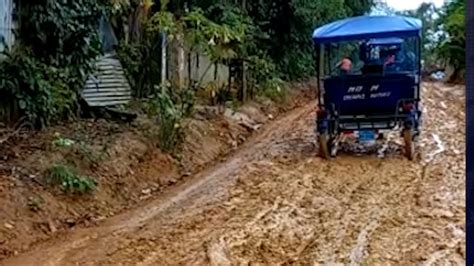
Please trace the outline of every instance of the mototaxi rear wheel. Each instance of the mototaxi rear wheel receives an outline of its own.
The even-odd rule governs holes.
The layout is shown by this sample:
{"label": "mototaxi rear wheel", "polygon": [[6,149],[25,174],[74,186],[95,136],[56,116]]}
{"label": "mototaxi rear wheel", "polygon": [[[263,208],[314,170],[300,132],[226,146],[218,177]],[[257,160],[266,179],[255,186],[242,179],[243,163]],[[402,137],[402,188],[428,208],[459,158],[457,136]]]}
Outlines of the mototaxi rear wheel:
{"label": "mototaxi rear wheel", "polygon": [[330,160],[332,156],[332,143],[331,139],[328,134],[319,134],[318,138],[319,146],[319,154],[322,158]]}
{"label": "mototaxi rear wheel", "polygon": [[413,129],[404,129],[402,133],[404,141],[405,156],[410,160],[414,160],[415,156],[415,134]]}

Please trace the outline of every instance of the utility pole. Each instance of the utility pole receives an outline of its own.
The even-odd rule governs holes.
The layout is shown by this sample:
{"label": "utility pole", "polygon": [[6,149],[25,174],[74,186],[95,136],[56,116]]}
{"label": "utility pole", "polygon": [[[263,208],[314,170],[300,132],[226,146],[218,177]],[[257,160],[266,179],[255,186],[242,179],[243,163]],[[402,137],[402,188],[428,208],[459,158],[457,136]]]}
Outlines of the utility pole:
{"label": "utility pole", "polygon": [[161,83],[164,85],[167,79],[167,75],[168,71],[167,66],[167,37],[165,33],[164,32],[160,35],[162,36],[161,41]]}

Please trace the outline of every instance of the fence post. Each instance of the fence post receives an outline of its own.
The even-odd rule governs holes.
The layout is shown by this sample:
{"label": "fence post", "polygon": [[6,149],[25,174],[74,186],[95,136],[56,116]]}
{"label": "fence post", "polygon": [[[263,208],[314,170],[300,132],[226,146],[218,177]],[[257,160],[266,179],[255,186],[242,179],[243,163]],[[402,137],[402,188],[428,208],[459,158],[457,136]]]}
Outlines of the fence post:
{"label": "fence post", "polygon": [[167,78],[167,44],[166,35],[167,34],[163,33],[160,35],[162,36],[161,49],[161,83],[164,84]]}
{"label": "fence post", "polygon": [[247,65],[245,61],[243,59],[241,62],[241,80],[242,98],[243,102],[245,102],[248,100],[247,91]]}
{"label": "fence post", "polygon": [[182,33],[178,33],[175,39],[172,43],[172,50],[171,55],[170,55],[173,60],[172,61],[172,74],[171,76],[173,88],[177,90],[181,90],[183,87],[183,81],[184,63],[184,59],[183,38]]}

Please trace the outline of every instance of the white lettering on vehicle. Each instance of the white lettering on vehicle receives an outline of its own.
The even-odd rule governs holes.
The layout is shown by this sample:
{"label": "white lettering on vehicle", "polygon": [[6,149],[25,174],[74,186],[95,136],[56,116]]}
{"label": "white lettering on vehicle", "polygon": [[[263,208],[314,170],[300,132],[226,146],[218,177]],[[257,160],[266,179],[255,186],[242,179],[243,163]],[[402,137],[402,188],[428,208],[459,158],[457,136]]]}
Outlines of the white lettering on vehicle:
{"label": "white lettering on vehicle", "polygon": [[[343,98],[344,101],[358,100],[362,100],[366,99],[366,97],[365,93],[362,93],[364,88],[363,86],[350,86],[347,91],[348,95],[344,95]],[[380,88],[380,84],[375,84],[370,87],[369,90],[370,93],[369,98],[381,98],[390,97],[391,93],[392,92],[378,92]]]}
{"label": "white lettering on vehicle", "polygon": [[350,93],[358,93],[362,91],[363,90],[363,86],[351,86],[353,87],[349,87],[347,92]]}
{"label": "white lettering on vehicle", "polygon": [[379,89],[379,85],[373,85],[370,89],[371,92],[376,91]]}
{"label": "white lettering on vehicle", "polygon": [[365,98],[365,94],[353,94],[349,95],[344,95],[343,99],[344,101],[355,100],[364,100]]}
{"label": "white lettering on vehicle", "polygon": [[381,92],[377,93],[372,93],[370,96],[370,98],[378,98],[389,97],[391,94],[391,92]]}

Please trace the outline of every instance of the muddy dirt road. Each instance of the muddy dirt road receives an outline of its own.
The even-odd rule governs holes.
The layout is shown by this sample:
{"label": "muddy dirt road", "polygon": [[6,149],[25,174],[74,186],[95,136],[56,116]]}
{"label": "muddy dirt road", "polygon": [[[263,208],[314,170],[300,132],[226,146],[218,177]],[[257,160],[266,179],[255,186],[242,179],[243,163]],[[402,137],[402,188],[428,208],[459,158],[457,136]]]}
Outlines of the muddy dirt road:
{"label": "muddy dirt road", "polygon": [[464,87],[448,87],[438,84],[427,84],[424,89],[425,124],[421,144],[422,157],[413,163],[407,160],[395,149],[388,149],[383,159],[375,154],[358,154],[348,151],[332,161],[324,161],[315,156],[317,148],[313,131],[314,107],[310,105],[296,110],[263,129],[261,133],[225,162],[196,176],[193,181],[176,188],[154,201],[141,208],[108,220],[98,228],[79,230],[54,241],[38,246],[36,250],[4,262],[5,265],[257,265],[295,264],[300,265],[334,264],[357,265],[465,265],[465,220],[464,93]]}

